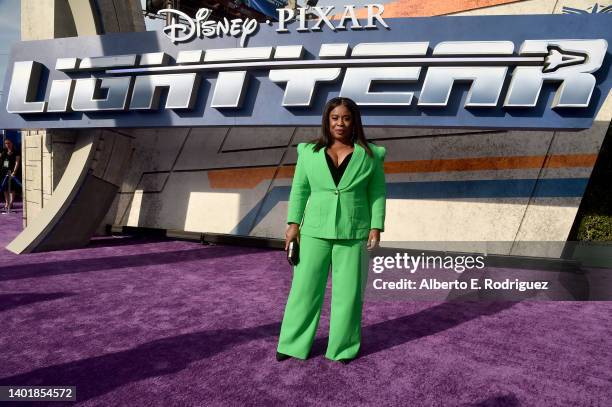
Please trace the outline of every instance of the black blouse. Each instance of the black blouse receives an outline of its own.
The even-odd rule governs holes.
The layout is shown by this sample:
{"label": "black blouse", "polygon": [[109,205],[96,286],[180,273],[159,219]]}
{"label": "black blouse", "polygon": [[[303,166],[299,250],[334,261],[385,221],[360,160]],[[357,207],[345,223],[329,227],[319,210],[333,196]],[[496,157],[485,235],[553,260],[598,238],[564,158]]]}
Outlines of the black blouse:
{"label": "black blouse", "polygon": [[3,178],[7,173],[13,172],[15,170],[16,162],[17,157],[20,157],[20,153],[14,149],[12,153],[13,154],[9,154],[7,149],[3,149],[0,155],[0,172]]}
{"label": "black blouse", "polygon": [[352,156],[352,152],[348,154],[339,166],[340,167],[335,167],[333,160],[330,155],[325,152],[329,169],[336,186],[338,185],[342,176],[345,171]]}

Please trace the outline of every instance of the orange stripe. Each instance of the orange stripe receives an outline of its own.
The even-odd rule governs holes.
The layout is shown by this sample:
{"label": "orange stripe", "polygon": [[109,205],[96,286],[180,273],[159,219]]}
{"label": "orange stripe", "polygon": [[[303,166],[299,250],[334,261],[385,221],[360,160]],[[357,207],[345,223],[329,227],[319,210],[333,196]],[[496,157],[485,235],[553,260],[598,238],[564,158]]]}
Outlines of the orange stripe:
{"label": "orange stripe", "polygon": [[[386,174],[403,173],[436,172],[467,171],[500,170],[539,168],[543,166],[546,156],[514,156],[506,157],[495,157],[468,158],[454,159],[420,160],[385,162],[384,165]],[[262,181],[272,179],[277,167],[250,168],[221,170],[214,170],[208,171],[209,183],[212,188],[254,188]],[[597,154],[568,154],[549,156],[543,167],[552,168],[593,167],[597,158]],[[281,166],[275,178],[292,178],[295,166]]]}
{"label": "orange stripe", "polygon": [[593,167],[595,164],[597,158],[597,154],[576,154],[572,155],[555,155],[549,156],[549,160],[545,166],[545,167],[550,168],[578,167]]}
{"label": "orange stripe", "polygon": [[207,172],[209,181],[210,188],[254,188],[263,180],[273,178],[276,167],[259,167],[257,168],[249,168],[229,169],[211,170]]}

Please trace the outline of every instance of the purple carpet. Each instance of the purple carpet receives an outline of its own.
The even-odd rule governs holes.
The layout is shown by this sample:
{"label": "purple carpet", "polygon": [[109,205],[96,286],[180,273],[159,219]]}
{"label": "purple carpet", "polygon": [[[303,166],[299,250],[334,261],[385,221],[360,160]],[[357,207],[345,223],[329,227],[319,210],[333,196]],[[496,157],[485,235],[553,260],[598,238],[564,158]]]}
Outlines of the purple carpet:
{"label": "purple carpet", "polygon": [[[464,406],[612,406],[612,302],[456,302],[452,303],[366,302],[364,310],[362,356],[346,366],[324,358],[329,318],[329,288],[311,358],[305,361],[291,359],[280,363],[275,360],[276,343],[292,273],[282,251],[224,246],[205,246],[190,242],[120,237],[97,238],[85,249],[17,256],[3,249],[0,264],[0,385],[76,385],[77,406],[268,406],[281,405]],[[21,212],[2,216],[4,233],[0,237],[3,247],[21,230]],[[75,405],[56,402],[48,405]]]}

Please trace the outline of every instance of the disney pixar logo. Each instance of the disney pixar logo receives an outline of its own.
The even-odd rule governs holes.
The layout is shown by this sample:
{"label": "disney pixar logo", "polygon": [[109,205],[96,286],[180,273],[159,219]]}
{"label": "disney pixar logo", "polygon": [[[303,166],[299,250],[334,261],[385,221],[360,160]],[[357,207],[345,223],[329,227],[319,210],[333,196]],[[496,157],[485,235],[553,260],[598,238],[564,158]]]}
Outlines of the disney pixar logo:
{"label": "disney pixar logo", "polygon": [[[247,38],[257,32],[259,24],[254,18],[228,20],[225,16],[222,21],[208,20],[213,12],[207,8],[202,8],[197,11],[194,18],[178,10],[169,8],[160,10],[157,14],[166,17],[169,22],[161,31],[174,43],[181,42],[187,42],[195,38],[209,38],[223,35],[240,36],[240,46],[244,47]],[[353,30],[378,28],[376,22],[389,29],[382,17],[385,7],[381,4],[369,4],[364,6],[367,10],[367,22],[364,26],[359,22],[354,5],[345,5],[343,13],[335,26],[329,18],[335,8],[334,6],[320,7],[312,7],[292,9],[277,9],[278,15],[278,27],[275,32],[284,33],[289,32],[288,23],[295,21],[300,22],[296,32],[321,31],[324,23],[332,31],[348,29],[347,22],[351,23],[350,29]],[[308,22],[314,20],[310,17],[316,18],[313,25],[308,27]],[[271,20],[267,20],[265,24],[271,24]]]}

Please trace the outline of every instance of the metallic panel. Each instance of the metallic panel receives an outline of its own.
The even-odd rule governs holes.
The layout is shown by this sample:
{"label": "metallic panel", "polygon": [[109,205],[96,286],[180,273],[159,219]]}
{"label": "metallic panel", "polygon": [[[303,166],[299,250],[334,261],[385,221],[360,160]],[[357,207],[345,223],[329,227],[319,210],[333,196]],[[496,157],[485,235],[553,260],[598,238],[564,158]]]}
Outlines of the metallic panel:
{"label": "metallic panel", "polygon": [[82,59],[79,65],[79,70],[86,70],[103,69],[117,67],[128,67],[136,65],[136,54],[131,54],[129,55],[125,55],[109,56],[89,58],[89,57]]}
{"label": "metallic panel", "polygon": [[433,51],[433,55],[512,55],[514,51],[514,44],[510,41],[445,41],[436,45]]}
{"label": "metallic panel", "polygon": [[[72,103],[72,109],[75,111],[101,111],[124,110],[126,106],[127,98],[131,81],[131,77],[118,77],[116,78],[106,78],[100,79],[96,78],[86,79],[77,79],[75,85],[74,93]],[[106,97],[99,98],[95,96],[102,90],[106,90]]]}
{"label": "metallic panel", "polygon": [[268,47],[237,48],[215,49],[207,49],[203,62],[237,61],[262,60],[266,60],[271,58],[273,47]]}
{"label": "metallic panel", "polygon": [[430,67],[427,71],[426,77],[419,96],[418,106],[436,106],[443,107],[447,105],[453,85],[456,81],[470,81],[471,83],[466,102],[464,107],[475,107],[496,106],[502,89],[508,68],[506,67],[462,67]]}
{"label": "metallic panel", "polygon": [[[382,44],[391,42],[428,41],[433,51],[438,44],[450,41],[511,41],[517,51],[525,40],[554,38],[560,49],[574,52],[576,58],[582,58],[584,50],[568,48],[566,38],[572,41],[612,40],[612,33],[609,29],[609,15],[542,15],[412,18],[387,19],[390,29],[344,30],[295,33],[297,23],[289,25],[289,34],[276,33],[277,23],[260,25],[257,34],[248,38],[248,47],[292,46],[303,45],[304,59],[214,62],[197,68],[193,65],[176,65],[187,73],[201,72],[213,86],[219,71],[246,71],[254,83],[247,87],[242,107],[221,112],[211,106],[213,89],[205,86],[196,94],[197,100],[193,113],[186,114],[165,108],[145,116],[148,127],[247,126],[320,126],[320,112],[327,100],[338,95],[342,87],[345,69],[354,67],[406,66],[468,66],[478,67],[509,66],[502,94],[508,96],[508,86],[519,86],[516,90],[510,89],[510,96],[520,97],[520,80],[516,78],[522,70],[543,69],[547,57],[553,68],[533,78],[542,78],[544,84],[535,109],[512,109],[500,100],[497,105],[479,109],[477,113],[460,106],[467,95],[451,95],[447,107],[433,112],[415,103],[408,109],[403,106],[363,107],[364,122],[371,126],[432,127],[578,129],[590,127],[610,90],[612,83],[611,58],[604,58],[600,68],[592,72],[574,72],[586,86],[586,93],[590,94],[591,74],[595,79],[595,87],[586,107],[560,107],[574,105],[560,94],[562,81],[566,92],[579,86],[566,78],[562,80],[552,78],[583,67],[595,60],[591,56],[581,65],[557,64],[556,71],[554,54],[548,58],[548,45],[532,53],[483,56],[434,54],[399,56],[352,56],[341,61],[333,58],[322,59],[318,57],[322,44],[348,44],[351,50],[359,43]],[[40,81],[38,92],[23,89],[32,96],[27,102],[48,100],[52,81],[67,79],[66,73],[53,69],[58,58],[74,58],[92,56],[160,52],[175,56],[181,51],[237,48],[240,39],[227,36],[196,39],[189,43],[173,44],[160,32],[141,32],[107,34],[101,37],[80,37],[20,42],[14,46],[5,83],[0,122],[4,128],[17,129],[35,128],[140,127],[144,124],[141,112],[128,111],[111,114],[86,114],[78,113],[24,115],[8,113],[4,108],[7,104],[15,62],[36,60],[47,68]],[[287,93],[286,85],[268,81],[269,70],[282,70],[311,69],[340,69],[337,80],[318,85],[316,91],[306,90],[306,96],[311,94],[309,109],[293,109],[281,104]],[[112,77],[141,76],[136,70],[168,69],[164,66],[150,67],[142,66],[123,73],[113,69]],[[416,82],[394,90],[392,85],[382,84],[380,90],[414,91],[417,98],[422,84]],[[69,73],[74,80],[89,78],[87,73]],[[558,96],[554,110],[550,108],[556,92]],[[533,87],[538,92],[540,83],[536,80]]]}
{"label": "metallic panel", "polygon": [[168,63],[170,58],[169,55],[163,52],[157,52],[155,53],[146,53],[141,55],[139,63],[139,66],[156,66],[165,65]]}
{"label": "metallic panel", "polygon": [[46,111],[49,112],[64,112],[71,111],[70,102],[74,88],[74,81],[69,79],[67,80],[55,80],[51,85],[49,95],[49,99]]}
{"label": "metallic panel", "polygon": [[601,68],[607,49],[607,41],[600,39],[598,40],[528,40],[523,43],[520,51],[520,55],[546,54],[551,46],[558,47],[563,50],[587,55],[586,62],[579,65],[567,66],[553,72],[544,73],[540,67],[518,67],[514,69],[504,105],[505,107],[533,107],[537,104],[544,81],[562,81],[554,97],[552,107],[588,107],[597,79],[591,74]]}
{"label": "metallic panel", "polygon": [[349,47],[349,43],[326,43],[321,45],[319,52],[319,58],[332,58],[345,57],[348,55]]}
{"label": "metallic panel", "polygon": [[354,46],[351,54],[353,57],[374,56],[400,56],[423,55],[427,53],[429,42],[385,42],[381,43],[361,43]]}
{"label": "metallic panel", "polygon": [[244,99],[247,82],[247,71],[232,71],[230,72],[220,72],[217,79],[214,90],[211,107],[216,108],[236,108],[241,107]]}
{"label": "metallic panel", "polygon": [[42,101],[37,102],[32,100],[37,96],[41,72],[43,67],[40,63],[32,61],[23,61],[14,63],[12,75],[8,95],[7,112],[12,113],[40,113],[45,111],[46,102]]}
{"label": "metallic panel", "polygon": [[382,67],[378,68],[347,68],[342,87],[340,91],[340,96],[347,97],[353,99],[357,104],[365,106],[407,106],[411,104],[413,96],[413,92],[370,92],[370,88],[373,81],[412,82],[418,80],[421,68],[419,67]]}
{"label": "metallic panel", "polygon": [[304,53],[304,49],[302,45],[292,45],[290,46],[276,46],[274,54],[274,59],[301,59]]}
{"label": "metallic panel", "polygon": [[68,71],[75,70],[79,64],[80,59],[78,58],[58,58],[55,65],[55,69],[59,71]]}
{"label": "metallic panel", "polygon": [[282,102],[282,106],[288,107],[295,106],[310,106],[315,88],[318,82],[331,82],[336,80],[339,76],[341,72],[341,68],[314,68],[310,69],[289,69],[271,70],[269,74],[269,78],[272,82],[279,83],[287,82]]}
{"label": "metallic panel", "polygon": [[176,64],[184,64],[201,63],[203,55],[203,50],[187,50],[185,51],[180,51],[176,59]]}
{"label": "metallic panel", "polygon": [[196,95],[200,82],[199,75],[195,73],[183,73],[181,74],[149,75],[136,77],[130,105],[130,109],[141,110],[147,110],[158,109],[162,90],[167,87],[168,91],[165,106],[166,109],[192,109],[195,102]]}

